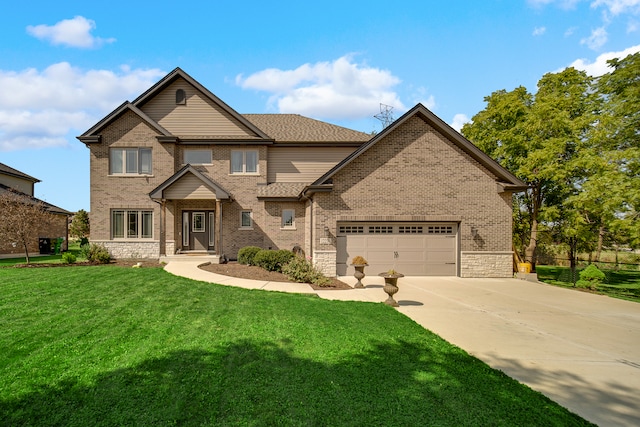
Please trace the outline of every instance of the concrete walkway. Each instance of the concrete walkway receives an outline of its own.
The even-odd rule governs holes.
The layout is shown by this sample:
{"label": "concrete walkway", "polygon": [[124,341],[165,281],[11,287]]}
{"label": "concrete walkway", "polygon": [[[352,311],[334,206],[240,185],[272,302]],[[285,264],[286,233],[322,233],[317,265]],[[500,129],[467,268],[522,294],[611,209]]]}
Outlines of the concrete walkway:
{"label": "concrete walkway", "polygon": [[[453,277],[406,277],[399,280],[400,291],[394,297],[400,304],[398,310],[424,327],[487,363],[600,426],[640,426],[640,304],[516,279],[464,279]],[[376,276],[363,278],[366,289],[314,291],[309,285],[274,282],[260,282],[217,275],[198,269],[197,262],[171,262],[164,268],[170,273],[198,280],[253,289],[316,294],[325,299],[382,302],[387,297],[382,289],[383,279]],[[340,277],[342,281],[354,285],[355,279],[351,277]]]}

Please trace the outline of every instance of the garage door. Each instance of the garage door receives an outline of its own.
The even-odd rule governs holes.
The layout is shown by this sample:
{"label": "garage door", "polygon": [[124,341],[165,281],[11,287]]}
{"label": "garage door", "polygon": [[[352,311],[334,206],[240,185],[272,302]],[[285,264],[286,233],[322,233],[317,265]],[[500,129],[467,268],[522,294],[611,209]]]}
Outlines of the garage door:
{"label": "garage door", "polygon": [[367,273],[373,275],[393,269],[407,276],[457,276],[457,224],[453,223],[339,223],[337,237],[337,275],[353,275],[353,268],[349,265],[354,256],[363,256],[368,262]]}

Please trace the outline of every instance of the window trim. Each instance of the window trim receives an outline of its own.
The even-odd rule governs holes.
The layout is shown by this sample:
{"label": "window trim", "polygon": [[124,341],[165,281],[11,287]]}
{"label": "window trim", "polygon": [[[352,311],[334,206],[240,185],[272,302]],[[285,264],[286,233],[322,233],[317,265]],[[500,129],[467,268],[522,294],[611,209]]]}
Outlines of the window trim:
{"label": "window trim", "polygon": [[[213,163],[213,157],[212,150],[210,149],[197,149],[187,148],[183,150],[183,165],[189,164],[194,165],[212,165]],[[189,152],[208,152],[209,156],[209,161],[208,163],[198,162],[188,162],[186,158],[186,153]]]}
{"label": "window trim", "polygon": [[[259,166],[259,150],[231,150],[230,159],[230,175],[260,175]],[[255,171],[247,172],[247,152],[255,153]],[[234,164],[233,159],[235,153],[242,153],[242,171],[234,171],[233,168]]]}
{"label": "window trim", "polygon": [[[154,213],[152,209],[112,209],[110,217],[110,230],[111,240],[133,240],[137,241],[142,240],[152,240],[154,233]],[[121,221],[120,228],[122,234],[117,236],[115,232],[116,228],[116,215],[120,214],[119,221]],[[131,218],[135,218],[135,236],[132,236],[130,232],[130,224],[129,222]],[[150,224],[145,224],[145,219],[149,214],[151,219]],[[146,237],[144,232],[147,231],[148,235]]]}
{"label": "window trim", "polygon": [[[151,147],[109,147],[109,176],[151,176],[153,173],[153,156]],[[127,152],[136,152],[136,172],[127,172],[128,160]],[[114,172],[114,162],[113,153],[120,152],[121,154],[121,160],[122,164],[120,166],[121,172]],[[149,170],[146,172],[142,172],[143,166],[143,158],[142,153],[148,153]]]}
{"label": "window trim", "polygon": [[[241,210],[239,214],[239,229],[242,230],[253,230],[253,214],[252,210]],[[249,214],[248,219],[249,217],[249,225],[243,225],[243,218],[245,213]]]}
{"label": "window trim", "polygon": [[[282,210],[281,219],[281,229],[286,230],[295,230],[296,228],[295,215],[295,209],[284,209]],[[288,225],[285,223],[285,213],[286,213],[289,212],[291,217],[291,223],[292,224]]]}

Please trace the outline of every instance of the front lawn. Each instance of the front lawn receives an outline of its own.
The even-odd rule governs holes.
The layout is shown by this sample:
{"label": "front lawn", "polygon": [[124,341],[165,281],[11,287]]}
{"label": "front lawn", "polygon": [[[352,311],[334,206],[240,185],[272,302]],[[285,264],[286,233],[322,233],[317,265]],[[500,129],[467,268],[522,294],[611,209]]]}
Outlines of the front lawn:
{"label": "front lawn", "polygon": [[[605,279],[602,285],[598,286],[598,292],[609,296],[637,302],[640,302],[640,271],[634,270],[617,270],[601,269],[605,275]],[[570,268],[566,267],[536,265],[536,272],[539,280],[549,284],[563,287],[572,288],[574,282]],[[576,272],[576,277],[579,278],[579,273],[583,268],[579,268]]]}
{"label": "front lawn", "polygon": [[158,268],[133,269],[114,266],[86,266],[68,268],[0,269],[0,418],[4,425],[71,426],[104,425],[211,425],[258,426],[269,425],[384,426],[589,425],[586,421],[449,344],[385,304],[327,301],[316,297],[224,287],[175,277]]}

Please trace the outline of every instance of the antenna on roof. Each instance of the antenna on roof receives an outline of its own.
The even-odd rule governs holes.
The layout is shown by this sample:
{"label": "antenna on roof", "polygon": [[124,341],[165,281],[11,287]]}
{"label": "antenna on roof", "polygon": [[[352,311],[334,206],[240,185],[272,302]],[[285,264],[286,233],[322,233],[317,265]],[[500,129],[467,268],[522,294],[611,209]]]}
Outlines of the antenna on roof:
{"label": "antenna on roof", "polygon": [[393,108],[392,106],[380,103],[380,113],[373,116],[378,120],[382,121],[383,129],[390,125],[394,120],[392,112]]}

